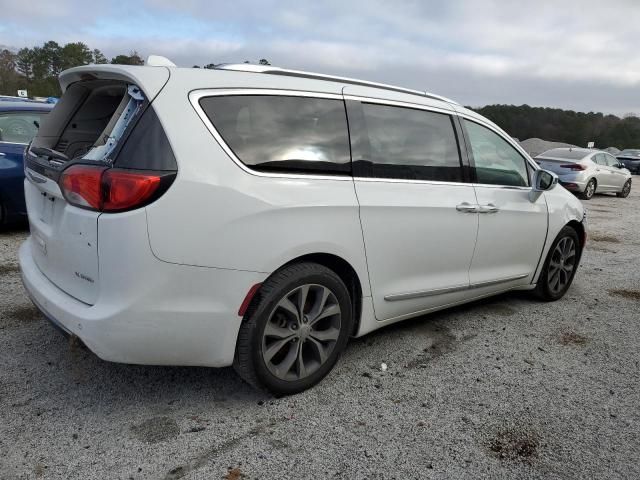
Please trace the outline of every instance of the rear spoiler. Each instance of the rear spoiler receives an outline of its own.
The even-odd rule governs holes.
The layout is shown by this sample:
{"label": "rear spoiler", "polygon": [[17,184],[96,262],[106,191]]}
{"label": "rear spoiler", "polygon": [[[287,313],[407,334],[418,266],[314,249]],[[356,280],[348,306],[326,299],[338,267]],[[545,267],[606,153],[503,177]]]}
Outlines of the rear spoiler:
{"label": "rear spoiler", "polygon": [[141,88],[147,99],[151,102],[158,94],[166,84],[170,77],[170,68],[162,66],[155,67],[149,66],[134,66],[105,64],[103,65],[90,65],[72,68],[64,71],[59,75],[59,81],[63,94],[71,84],[80,81],[87,80],[100,79],[119,80],[134,84]]}

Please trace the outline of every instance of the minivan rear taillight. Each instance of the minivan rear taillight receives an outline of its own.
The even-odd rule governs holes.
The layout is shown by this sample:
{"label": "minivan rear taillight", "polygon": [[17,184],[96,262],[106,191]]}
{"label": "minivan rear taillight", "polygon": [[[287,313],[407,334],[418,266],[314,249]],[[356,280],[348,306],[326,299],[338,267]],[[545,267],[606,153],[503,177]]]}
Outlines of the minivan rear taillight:
{"label": "minivan rear taillight", "polygon": [[571,163],[573,164],[564,164],[559,167],[569,169],[573,171],[579,171],[586,170],[587,167],[584,165],[576,163]]}
{"label": "minivan rear taillight", "polygon": [[175,172],[141,171],[111,168],[101,165],[74,164],[70,166],[63,171],[59,181],[60,188],[67,202],[75,206],[86,209],[104,212],[120,212],[141,207],[150,203],[159,197],[171,184],[175,176]]}

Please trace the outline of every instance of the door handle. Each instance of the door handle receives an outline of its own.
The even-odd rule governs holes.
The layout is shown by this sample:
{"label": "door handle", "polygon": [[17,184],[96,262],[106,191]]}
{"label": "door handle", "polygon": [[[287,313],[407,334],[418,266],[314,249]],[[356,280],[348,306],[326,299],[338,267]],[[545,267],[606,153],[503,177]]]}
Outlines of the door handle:
{"label": "door handle", "polygon": [[2,157],[6,156],[6,154],[1,152],[0,153],[0,157]]}
{"label": "door handle", "polygon": [[499,212],[500,208],[491,203],[490,203],[486,205],[482,205],[478,208],[479,213],[491,214]]}
{"label": "door handle", "polygon": [[478,211],[478,206],[476,205],[469,204],[468,202],[464,202],[456,206],[456,210],[461,212],[470,213],[477,213]]}

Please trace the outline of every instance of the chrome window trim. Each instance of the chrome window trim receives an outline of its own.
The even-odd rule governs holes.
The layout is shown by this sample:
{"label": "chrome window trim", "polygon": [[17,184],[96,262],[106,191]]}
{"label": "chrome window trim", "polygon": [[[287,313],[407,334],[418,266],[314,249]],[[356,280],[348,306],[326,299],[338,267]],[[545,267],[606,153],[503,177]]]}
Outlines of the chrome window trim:
{"label": "chrome window trim", "polygon": [[450,287],[410,292],[386,295],[384,299],[389,302],[434,296],[444,294],[476,289],[500,284],[518,280],[528,277],[531,273],[527,273],[499,279],[473,283],[474,284],[460,285]]}
{"label": "chrome window trim", "polygon": [[28,146],[28,143],[18,142],[14,142],[4,141],[0,140],[0,144],[18,145]]}
{"label": "chrome window trim", "polygon": [[456,186],[466,186],[470,187],[475,186],[471,183],[467,182],[453,182],[433,180],[405,179],[386,178],[380,177],[357,177],[353,176],[354,181],[366,182],[385,183],[398,183],[421,184],[431,184],[435,185]]}
{"label": "chrome window trim", "polygon": [[386,105],[396,107],[415,109],[431,111],[435,113],[445,114],[453,117],[457,114],[452,108],[451,110],[434,106],[405,101],[391,100],[376,98],[365,96],[360,96],[351,94],[347,94],[342,97],[346,100],[357,101],[364,103],[372,103]]}
{"label": "chrome window trim", "polygon": [[281,173],[262,172],[253,169],[244,164],[235,154],[222,137],[201,107],[199,102],[202,98],[215,96],[250,95],[294,96],[314,98],[319,98],[339,100],[344,101],[342,94],[337,94],[294,90],[272,89],[258,89],[252,88],[240,89],[236,88],[232,89],[200,89],[189,92],[188,97],[192,106],[209,131],[217,142],[238,167],[247,173],[256,176],[270,178],[276,178],[348,181],[353,181],[353,177],[351,174],[341,175],[321,175],[317,174]]}

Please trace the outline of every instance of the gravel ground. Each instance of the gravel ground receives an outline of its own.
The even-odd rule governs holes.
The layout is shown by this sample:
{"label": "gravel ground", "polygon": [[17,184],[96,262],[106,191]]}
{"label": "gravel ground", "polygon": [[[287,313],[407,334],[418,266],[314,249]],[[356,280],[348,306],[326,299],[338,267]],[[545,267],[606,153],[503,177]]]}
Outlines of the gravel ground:
{"label": "gravel ground", "polygon": [[[14,230],[0,234],[0,478],[128,479],[359,478],[640,478],[640,247],[640,193],[625,199],[601,195],[588,202],[591,237],[575,282],[565,298],[554,304],[539,303],[522,293],[514,293],[409,321],[352,341],[335,371],[314,389],[292,397],[276,399],[255,391],[240,381],[231,369],[141,367],[106,363],[80,345],[69,343],[32,307],[21,286],[16,259],[17,248],[28,233]],[[385,373],[379,369],[382,361],[390,366]]]}

